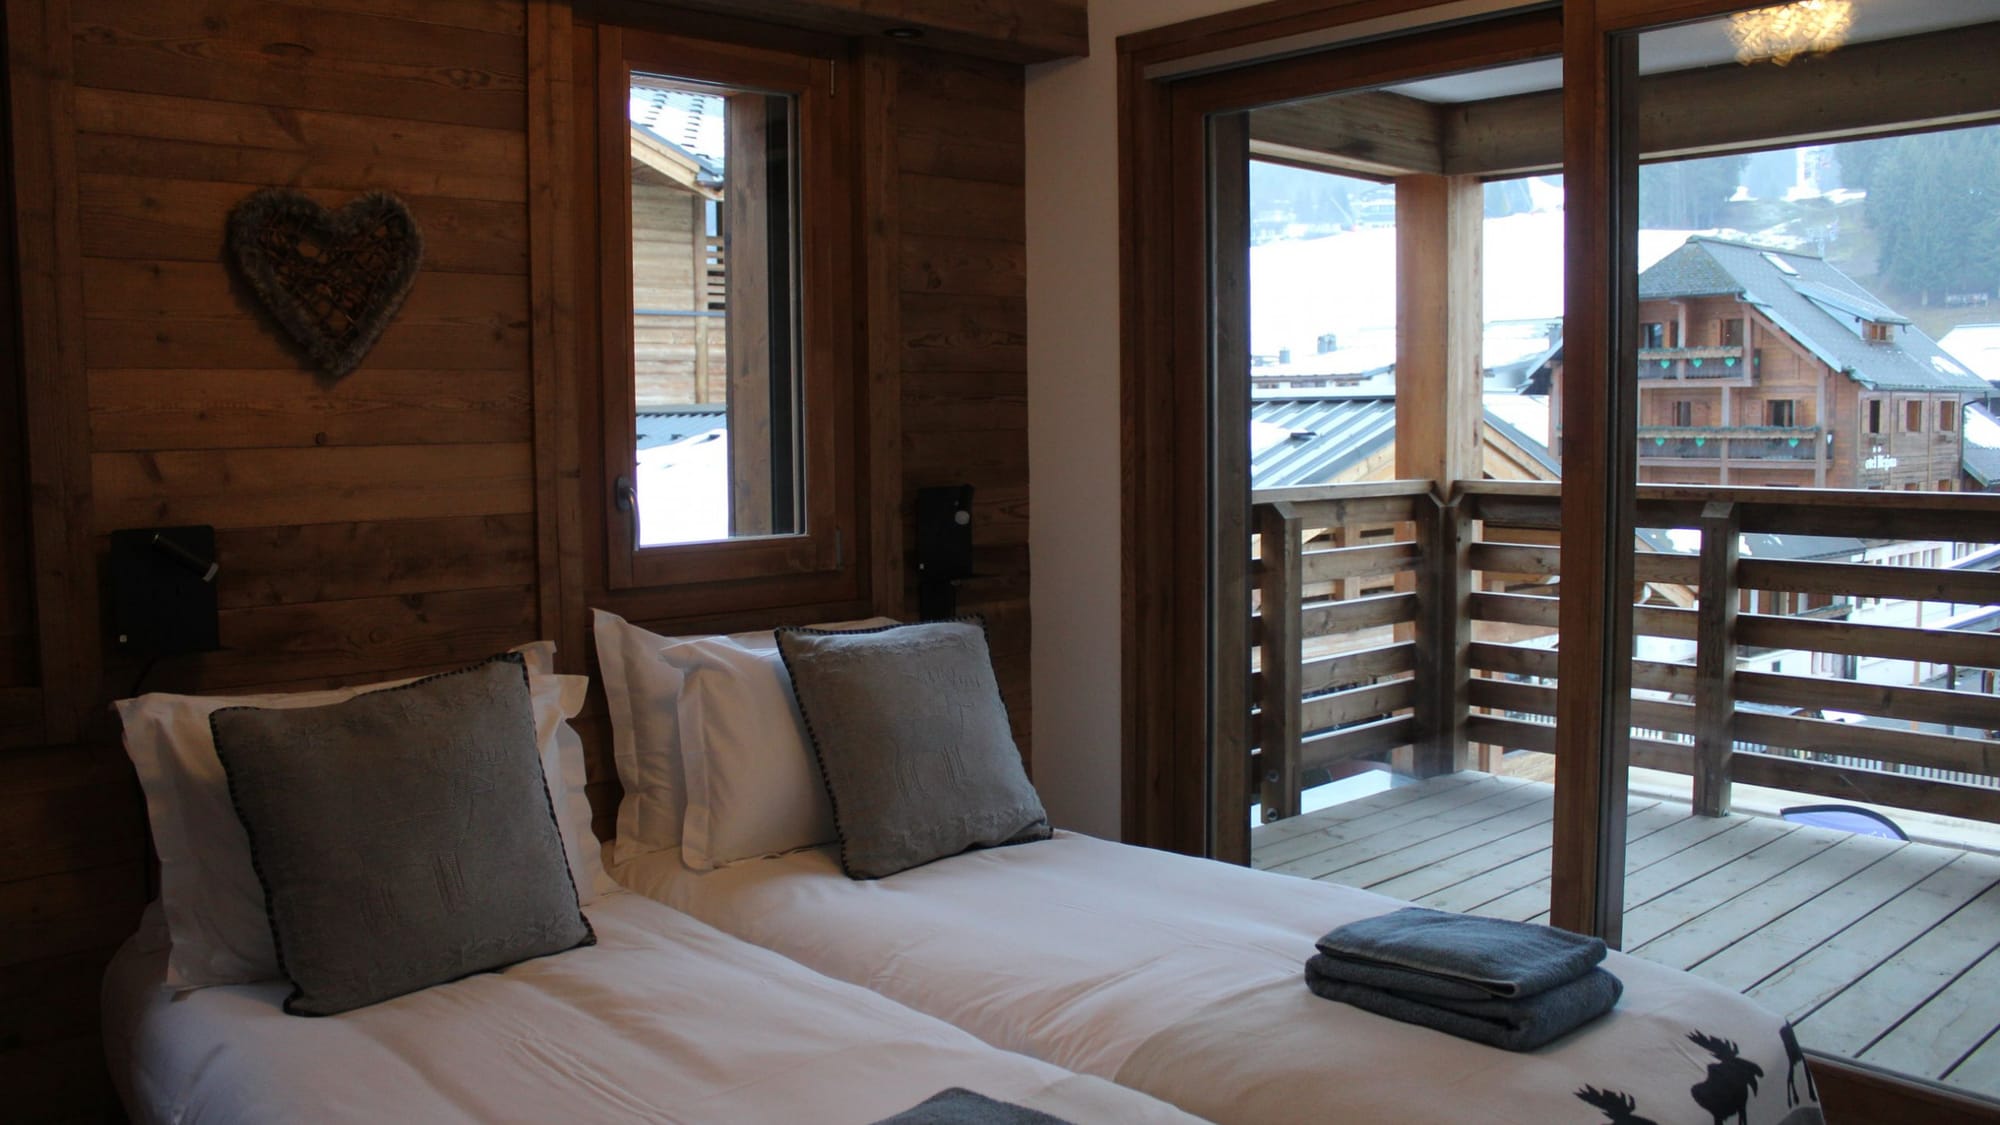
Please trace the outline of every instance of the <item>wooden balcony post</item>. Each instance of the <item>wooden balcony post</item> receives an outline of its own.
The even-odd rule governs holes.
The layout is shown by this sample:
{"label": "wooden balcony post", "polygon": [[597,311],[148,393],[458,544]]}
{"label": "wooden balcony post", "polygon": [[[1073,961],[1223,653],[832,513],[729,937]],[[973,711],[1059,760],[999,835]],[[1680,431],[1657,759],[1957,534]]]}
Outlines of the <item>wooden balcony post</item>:
{"label": "wooden balcony post", "polygon": [[1736,579],[1740,540],[1740,514],[1735,503],[1716,500],[1705,505],[1699,521],[1702,537],[1699,570],[1695,715],[1694,812],[1704,816],[1726,816],[1731,804],[1731,774],[1735,728],[1736,630],[1739,592]]}
{"label": "wooden balcony post", "polygon": [[[1465,725],[1468,707],[1467,656],[1471,639],[1471,557],[1472,521],[1460,495],[1445,499],[1434,490],[1429,504],[1419,503],[1419,540],[1422,552],[1418,586],[1419,608],[1415,637],[1417,689],[1417,741],[1411,765],[1416,776],[1426,778],[1467,769],[1471,765]],[[1450,488],[1449,482],[1440,482],[1439,489]]]}
{"label": "wooden balcony post", "polygon": [[1254,523],[1260,540],[1261,658],[1262,681],[1259,790],[1263,821],[1268,822],[1300,814],[1301,671],[1302,661],[1302,518],[1293,503],[1281,501],[1257,506]]}

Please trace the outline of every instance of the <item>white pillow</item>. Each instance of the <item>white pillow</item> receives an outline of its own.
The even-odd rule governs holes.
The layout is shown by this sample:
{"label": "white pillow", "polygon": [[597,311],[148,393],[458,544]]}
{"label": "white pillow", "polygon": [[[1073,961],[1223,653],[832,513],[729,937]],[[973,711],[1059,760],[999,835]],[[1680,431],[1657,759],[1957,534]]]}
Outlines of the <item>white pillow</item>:
{"label": "white pillow", "polygon": [[665,648],[660,657],[684,675],[678,715],[687,794],[682,859],[690,868],[706,871],[737,860],[784,853],[837,839],[831,806],[785,669],[771,633],[738,636],[691,639]]}
{"label": "white pillow", "polygon": [[[162,906],[172,943],[165,980],[170,987],[189,988],[275,979],[280,975],[261,886],[251,865],[248,842],[231,802],[226,776],[214,749],[208,716],[221,707],[239,705],[284,708],[321,706],[341,702],[368,691],[408,683],[408,679],[348,688],[286,694],[207,697],[153,693],[116,703],[124,728],[124,743],[143,788],[160,870]],[[553,662],[553,644],[543,642],[521,649],[527,660],[542,763],[581,903],[614,886],[603,870],[583,791],[581,742],[565,720],[580,706],[588,683],[584,678],[546,675]]]}
{"label": "white pillow", "polygon": [[624,792],[617,815],[616,859],[620,863],[634,856],[680,846],[684,798],[680,740],[676,715],[682,675],[657,657],[662,646],[673,640],[633,625],[613,613],[593,610],[593,628],[612,732],[615,768]]}

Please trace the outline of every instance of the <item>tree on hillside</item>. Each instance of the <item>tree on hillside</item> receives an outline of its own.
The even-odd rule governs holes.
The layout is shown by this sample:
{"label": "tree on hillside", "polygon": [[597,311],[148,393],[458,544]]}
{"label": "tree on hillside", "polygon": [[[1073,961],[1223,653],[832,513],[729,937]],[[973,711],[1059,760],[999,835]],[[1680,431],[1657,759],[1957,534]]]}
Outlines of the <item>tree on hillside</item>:
{"label": "tree on hillside", "polygon": [[[1908,136],[1871,144],[1859,164],[1860,183],[1868,191],[1867,216],[1880,238],[1880,273],[1888,282],[1926,302],[1948,293],[1992,293],[2000,283],[2000,129],[1986,128]],[[1855,171],[1843,151],[1843,167]]]}
{"label": "tree on hillside", "polygon": [[1713,229],[1723,225],[1725,204],[1736,192],[1747,156],[1737,155],[1651,164],[1641,167],[1639,187],[1640,225],[1648,229]]}

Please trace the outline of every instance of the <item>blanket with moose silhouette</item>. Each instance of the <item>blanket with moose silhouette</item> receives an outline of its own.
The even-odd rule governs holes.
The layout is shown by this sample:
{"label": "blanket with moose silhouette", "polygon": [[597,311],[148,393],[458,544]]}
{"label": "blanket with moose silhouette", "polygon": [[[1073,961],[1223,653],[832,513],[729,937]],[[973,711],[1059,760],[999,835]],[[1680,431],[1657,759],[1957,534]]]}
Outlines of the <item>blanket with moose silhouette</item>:
{"label": "blanket with moose silhouette", "polygon": [[1510,1052],[1318,998],[1300,982],[1301,966],[1329,928],[1390,912],[1406,904],[1372,893],[1058,832],[1052,840],[962,854],[873,882],[848,880],[828,847],[693,872],[671,850],[635,857],[613,872],[625,885],[836,978],[858,983],[1000,1046],[1144,1091],[1221,1125],[1283,1125],[1303,1121],[1526,1125],[1820,1125],[1817,1097],[1783,1020],[1738,994],[1686,973],[1613,952],[1602,964],[1626,986],[1610,1013],[1533,1051]]}

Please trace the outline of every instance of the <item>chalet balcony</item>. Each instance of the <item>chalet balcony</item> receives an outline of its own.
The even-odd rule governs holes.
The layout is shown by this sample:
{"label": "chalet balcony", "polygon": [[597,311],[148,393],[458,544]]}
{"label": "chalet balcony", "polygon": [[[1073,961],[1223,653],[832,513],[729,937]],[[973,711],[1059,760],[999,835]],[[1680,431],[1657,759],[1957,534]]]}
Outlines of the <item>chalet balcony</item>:
{"label": "chalet balcony", "polygon": [[[1983,552],[1942,550],[1961,564],[1918,568],[1786,555],[1778,548],[1814,536],[1823,541],[1961,543],[2000,535],[2000,497],[1640,486],[1635,557],[1625,949],[1743,990],[1795,1020],[1803,1042],[2000,1097],[2000,897],[2000,571],[1979,568]],[[1252,730],[1248,770],[1251,860],[1258,868],[1357,885],[1444,908],[1530,920],[1547,917],[1557,681],[1560,486],[1539,483],[1395,481],[1253,494]],[[1782,820],[1780,809],[1823,802],[1883,808],[1912,839],[1884,839]],[[1306,811],[1307,785],[1346,775],[1377,782],[1371,794]],[[1747,612],[1750,605],[1799,607],[1794,613]]]}
{"label": "chalet balcony", "polygon": [[1742,345],[1661,348],[1643,348],[1638,350],[1638,377],[1642,382],[1661,381],[1680,381],[1710,385],[1752,386],[1757,363],[1755,355]]}
{"label": "chalet balcony", "polygon": [[1745,427],[1640,427],[1639,432],[1639,460],[1784,461],[1814,462],[1820,456],[1823,446],[1823,431],[1818,427],[1789,427],[1749,426]]}

